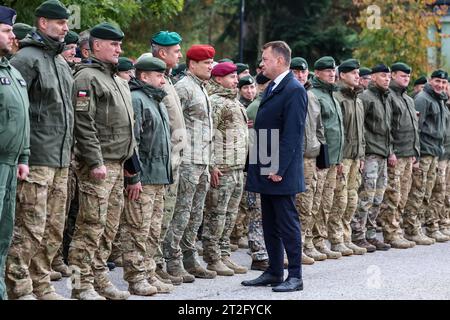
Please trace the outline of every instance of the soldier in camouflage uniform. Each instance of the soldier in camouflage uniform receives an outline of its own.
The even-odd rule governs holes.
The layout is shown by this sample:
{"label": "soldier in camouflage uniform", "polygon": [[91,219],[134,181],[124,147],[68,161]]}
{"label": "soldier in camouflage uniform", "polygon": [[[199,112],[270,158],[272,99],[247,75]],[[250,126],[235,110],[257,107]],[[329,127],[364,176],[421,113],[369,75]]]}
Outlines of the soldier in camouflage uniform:
{"label": "soldier in camouflage uniform", "polygon": [[166,63],[167,67],[163,89],[168,94],[163,98],[163,103],[167,110],[170,122],[171,140],[171,158],[173,183],[167,186],[164,201],[164,211],[159,242],[158,249],[155,255],[155,261],[157,265],[156,274],[162,279],[168,279],[175,285],[181,284],[183,280],[181,277],[175,277],[168,274],[165,270],[165,263],[162,250],[162,243],[167,233],[167,231],[172,220],[176,199],[179,181],[179,170],[184,149],[186,145],[186,129],[181,102],[171,79],[167,74],[177,65],[182,56],[180,44],[182,40],[178,33],[166,31],[161,31],[152,37],[152,50],[153,56],[162,60]]}
{"label": "soldier in camouflage uniform", "polygon": [[11,299],[34,299],[32,292],[41,300],[60,300],[65,299],[56,293],[50,282],[51,263],[61,244],[64,225],[67,193],[67,181],[73,135],[73,111],[72,100],[73,80],[71,71],[65,60],[60,54],[64,47],[64,38],[68,30],[69,11],[58,1],[47,1],[35,10],[37,28],[33,29],[21,43],[21,50],[11,59],[11,64],[18,69],[26,82],[30,101],[30,172],[28,178],[18,184],[16,218],[13,238],[7,261],[6,280],[8,295]]}
{"label": "soldier in camouflage uniform", "polygon": [[392,149],[391,126],[392,111],[391,104],[389,97],[390,69],[381,63],[372,69],[372,80],[368,88],[359,96],[362,101],[364,106],[365,118],[364,126],[366,147],[365,148],[365,163],[362,175],[362,184],[359,191],[359,198],[357,210],[351,224],[352,228],[352,242],[361,247],[366,248],[367,252],[373,252],[376,250],[390,250],[390,245],[376,239],[376,220],[387,184],[387,159],[389,156],[389,165],[394,167],[397,161]]}
{"label": "soldier in camouflage uniform", "polygon": [[214,278],[217,273],[203,268],[199,262],[195,243],[198,230],[202,222],[204,204],[210,181],[209,166],[211,161],[212,143],[212,116],[209,98],[205,88],[205,81],[210,78],[215,51],[213,47],[206,45],[194,45],[187,52],[188,71],[185,77],[176,83],[175,87],[181,101],[188,135],[188,141],[180,168],[180,179],[173,219],[163,243],[163,251],[167,266],[167,272],[173,276],[182,277],[184,282],[194,282],[194,277],[205,278]]}
{"label": "soldier in camouflage uniform", "polygon": [[69,252],[69,264],[72,269],[72,298],[84,300],[127,299],[130,295],[128,291],[119,291],[108,278],[107,260],[110,254],[112,243],[117,233],[121,214],[124,206],[123,190],[124,180],[123,162],[132,156],[135,144],[133,130],[133,113],[130,90],[126,81],[117,76],[115,68],[121,49],[121,41],[124,36],[122,31],[108,23],[103,23],[92,28],[90,36],[91,52],[91,63],[79,65],[75,73],[75,90],[74,95],[76,120],[75,133],[76,142],[75,149],[75,168],[79,183],[79,200],[80,206],[75,229]]}
{"label": "soldier in camouflage uniform", "polygon": [[403,218],[403,225],[405,233],[405,238],[419,245],[430,245],[435,243],[435,241],[444,237],[438,230],[427,234],[427,236],[423,234],[418,215],[424,203],[428,203],[430,194],[428,195],[427,189],[432,189],[436,180],[436,174],[438,163],[438,159],[443,153],[443,147],[445,132],[445,108],[444,100],[446,96],[444,92],[447,81],[447,73],[442,70],[437,70],[432,73],[430,81],[426,84],[423,90],[414,97],[416,111],[419,113],[420,161],[413,166],[412,185],[405,208]]}
{"label": "soldier in camouflage uniform", "polygon": [[389,244],[394,248],[405,249],[415,246],[415,242],[406,240],[403,236],[403,231],[400,225],[401,219],[401,214],[400,205],[401,199],[407,197],[409,192],[409,188],[402,185],[402,176],[406,181],[411,179],[412,169],[411,165],[419,156],[420,149],[419,140],[418,123],[413,99],[407,95],[406,91],[409,83],[411,70],[409,66],[403,63],[396,63],[391,66],[392,75],[392,79],[389,86],[392,110],[392,126],[391,130],[393,141],[393,150],[397,158],[397,162],[395,166],[388,166],[388,185],[386,189],[380,211],[380,218],[383,229],[383,233],[384,241]]}
{"label": "soldier in camouflage uniform", "polygon": [[346,142],[344,146],[343,157],[343,172],[337,176],[337,180],[333,207],[335,212],[331,215],[328,222],[329,232],[329,240],[331,244],[331,249],[339,252],[343,255],[357,254],[359,255],[367,253],[366,248],[361,248],[351,242],[351,238],[352,230],[350,225],[356,211],[358,200],[358,189],[361,181],[360,172],[364,166],[365,147],[364,128],[364,109],[362,101],[357,97],[361,91],[359,87],[359,62],[354,59],[350,59],[343,62],[338,68],[340,80],[338,91],[335,95],[339,103],[342,111],[344,128]]}
{"label": "soldier in camouflage uniform", "polygon": [[231,261],[230,238],[236,219],[243,190],[243,170],[245,165],[248,148],[248,139],[247,116],[244,108],[237,99],[237,86],[238,82],[235,64],[228,62],[216,64],[212,71],[213,78],[210,82],[210,97],[213,116],[214,140],[214,146],[211,164],[211,187],[208,193],[204,217],[202,237],[203,247],[203,258],[208,265],[206,269],[216,271],[218,275],[230,276],[230,275],[246,273],[248,269]]}

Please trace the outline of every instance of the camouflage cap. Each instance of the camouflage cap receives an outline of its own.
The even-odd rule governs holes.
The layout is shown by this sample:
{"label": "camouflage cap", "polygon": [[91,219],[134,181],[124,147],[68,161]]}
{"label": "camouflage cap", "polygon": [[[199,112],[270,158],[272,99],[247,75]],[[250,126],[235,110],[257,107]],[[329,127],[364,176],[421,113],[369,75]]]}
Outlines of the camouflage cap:
{"label": "camouflage cap", "polygon": [[176,45],[182,42],[182,38],[181,37],[178,33],[174,32],[164,31],[160,31],[154,35],[153,36],[151,40],[152,44],[156,44],[162,46],[171,46]]}

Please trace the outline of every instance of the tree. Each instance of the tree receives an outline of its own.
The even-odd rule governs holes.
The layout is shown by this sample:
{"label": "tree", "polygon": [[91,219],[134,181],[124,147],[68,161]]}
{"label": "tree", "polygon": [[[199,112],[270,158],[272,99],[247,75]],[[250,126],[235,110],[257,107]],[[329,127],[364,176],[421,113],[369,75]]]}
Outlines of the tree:
{"label": "tree", "polygon": [[433,69],[440,66],[440,61],[435,65],[429,63],[427,51],[430,48],[440,48],[440,36],[438,32],[440,28],[440,18],[447,13],[447,7],[440,5],[432,6],[436,1],[421,0],[353,0],[354,4],[360,9],[360,16],[356,19],[361,29],[358,46],[354,52],[356,57],[360,59],[364,65],[371,66],[381,62],[388,65],[400,61],[412,66],[414,78],[424,73],[428,73]]}

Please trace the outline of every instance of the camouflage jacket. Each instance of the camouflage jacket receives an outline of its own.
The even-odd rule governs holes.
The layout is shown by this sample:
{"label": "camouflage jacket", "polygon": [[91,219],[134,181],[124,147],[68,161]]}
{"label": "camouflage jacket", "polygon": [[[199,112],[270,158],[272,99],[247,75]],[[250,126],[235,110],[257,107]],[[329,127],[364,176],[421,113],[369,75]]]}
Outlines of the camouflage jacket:
{"label": "camouflage jacket", "polygon": [[82,161],[92,169],[103,165],[105,160],[124,161],[132,156],[135,143],[133,128],[134,117],[133,113],[131,93],[127,82],[116,75],[115,66],[104,63],[93,57],[91,63],[78,65],[75,75],[75,89],[73,98],[75,109],[75,136],[76,140],[75,151],[76,158]]}
{"label": "camouflage jacket", "polygon": [[212,115],[209,97],[205,88],[205,81],[203,81],[188,71],[186,76],[175,84],[175,88],[179,96],[186,126],[187,136],[187,144],[183,154],[182,162],[187,163],[203,165],[209,165],[211,161],[212,141]]}
{"label": "camouflage jacket", "polygon": [[245,165],[248,148],[248,139],[247,116],[244,108],[237,98],[237,90],[227,89],[211,80],[211,85],[215,87],[211,92],[210,96],[213,115],[214,140],[213,156],[211,162],[211,166],[215,167],[222,171],[231,170],[243,169]]}

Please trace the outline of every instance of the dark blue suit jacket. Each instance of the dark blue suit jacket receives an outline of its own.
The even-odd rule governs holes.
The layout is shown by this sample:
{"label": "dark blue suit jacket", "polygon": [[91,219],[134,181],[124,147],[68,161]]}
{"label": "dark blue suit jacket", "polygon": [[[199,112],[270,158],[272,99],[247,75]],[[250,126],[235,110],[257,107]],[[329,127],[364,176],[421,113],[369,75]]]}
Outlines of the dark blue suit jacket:
{"label": "dark blue suit jacket", "polygon": [[[304,136],[305,123],[308,101],[306,90],[294,77],[290,71],[279,84],[269,95],[265,92],[256,116],[254,128],[256,132],[256,149],[250,150],[250,160],[248,170],[246,190],[258,193],[272,195],[292,195],[305,191],[304,180],[302,147]],[[283,178],[281,182],[272,182],[268,177],[268,173],[275,173]],[[258,150],[256,156],[254,150]]]}

